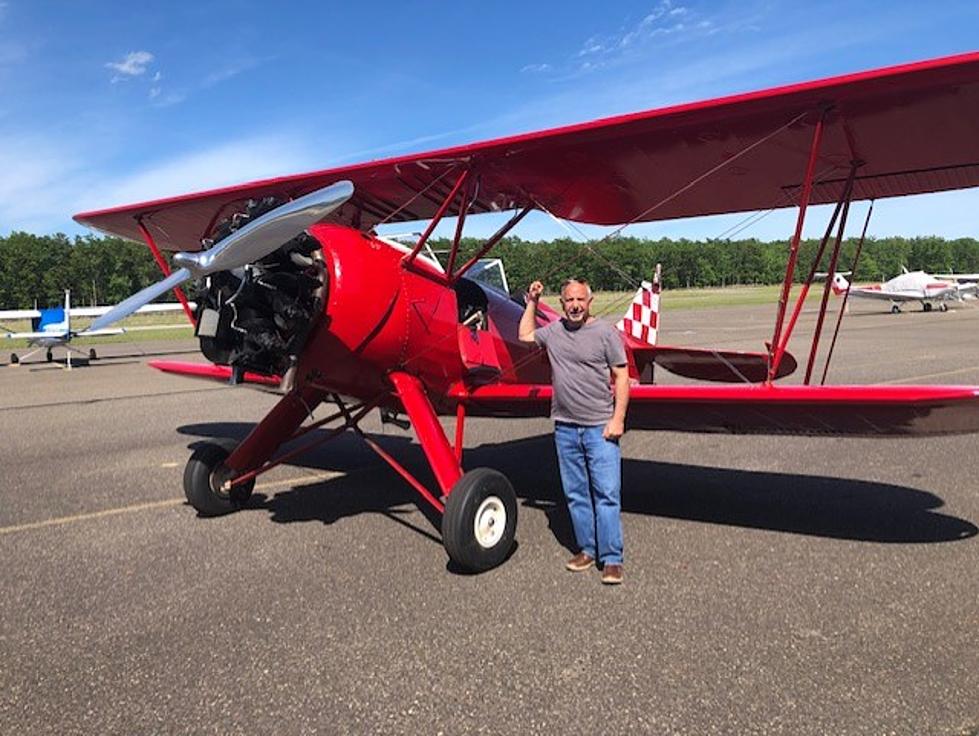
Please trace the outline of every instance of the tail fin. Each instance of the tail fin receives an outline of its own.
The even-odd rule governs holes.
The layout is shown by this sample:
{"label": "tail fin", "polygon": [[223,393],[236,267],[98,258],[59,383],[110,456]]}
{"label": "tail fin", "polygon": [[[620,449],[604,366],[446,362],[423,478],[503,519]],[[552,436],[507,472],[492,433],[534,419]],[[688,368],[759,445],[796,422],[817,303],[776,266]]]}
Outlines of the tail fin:
{"label": "tail fin", "polygon": [[32,330],[35,332],[57,334],[70,332],[70,320],[69,311],[70,303],[68,293],[66,290],[64,306],[57,306],[39,310],[41,315],[35,320],[32,320]]}
{"label": "tail fin", "polygon": [[623,317],[616,325],[619,330],[636,339],[651,345],[656,345],[657,341],[659,322],[661,283],[661,265],[657,263],[652,283],[643,281],[632,302],[627,309]]}
{"label": "tail fin", "polygon": [[834,274],[832,290],[835,295],[840,296],[846,293],[850,285],[844,275],[838,272]]}

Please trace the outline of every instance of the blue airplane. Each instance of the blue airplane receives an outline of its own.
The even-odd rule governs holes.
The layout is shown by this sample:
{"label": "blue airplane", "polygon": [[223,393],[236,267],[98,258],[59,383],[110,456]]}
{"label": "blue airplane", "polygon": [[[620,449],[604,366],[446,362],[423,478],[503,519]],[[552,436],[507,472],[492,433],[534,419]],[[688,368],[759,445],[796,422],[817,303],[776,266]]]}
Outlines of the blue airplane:
{"label": "blue airplane", "polygon": [[[127,330],[120,328],[71,330],[71,317],[98,317],[109,311],[111,307],[94,307],[72,308],[70,302],[70,290],[66,290],[64,304],[44,309],[0,311],[0,321],[31,319],[31,332],[14,332],[10,331],[0,334],[0,338],[27,340],[29,346],[35,349],[20,357],[17,353],[11,353],[10,360],[11,365],[17,365],[23,360],[42,350],[46,350],[46,360],[51,363],[54,359],[53,348],[62,346],[66,352],[66,367],[70,369],[72,353],[85,357],[90,361],[98,359],[96,350],[90,347],[87,353],[70,345],[71,340],[76,337],[85,337],[123,334]],[[179,311],[182,307],[178,304],[150,304],[136,311],[141,313],[146,312]]]}

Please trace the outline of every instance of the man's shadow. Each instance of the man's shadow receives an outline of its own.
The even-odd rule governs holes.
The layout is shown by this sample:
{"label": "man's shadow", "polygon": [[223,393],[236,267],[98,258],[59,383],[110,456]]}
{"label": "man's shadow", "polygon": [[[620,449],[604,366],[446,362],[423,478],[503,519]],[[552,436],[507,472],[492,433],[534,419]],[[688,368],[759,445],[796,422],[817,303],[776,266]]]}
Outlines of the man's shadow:
{"label": "man's shadow", "polygon": [[[661,517],[832,538],[882,543],[913,544],[955,541],[975,536],[979,530],[971,521],[938,512],[945,502],[936,494],[904,486],[856,479],[718,468],[626,458],[623,462],[623,513]],[[405,505],[418,502],[416,492],[352,433],[346,433],[298,458],[291,464],[317,471],[333,471],[343,474],[266,495],[255,493],[246,508],[267,511],[275,523],[316,521],[329,525],[345,517],[368,513],[378,513],[440,544],[440,517],[426,502],[417,503],[430,528],[410,522]],[[560,484],[552,435],[548,434],[467,448],[463,458],[465,468],[491,467],[508,476],[523,507],[544,512],[556,540],[573,552],[574,542]],[[371,434],[372,438],[430,489],[438,489],[420,446],[407,435]],[[243,438],[253,426],[245,423],[209,423],[183,426],[177,431],[196,438],[223,437]]]}

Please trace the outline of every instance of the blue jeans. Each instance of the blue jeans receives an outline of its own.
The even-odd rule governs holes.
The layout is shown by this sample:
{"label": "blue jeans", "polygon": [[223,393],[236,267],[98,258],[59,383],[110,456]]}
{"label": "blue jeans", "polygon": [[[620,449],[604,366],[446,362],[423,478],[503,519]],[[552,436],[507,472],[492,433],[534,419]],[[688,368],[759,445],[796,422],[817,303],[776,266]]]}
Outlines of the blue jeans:
{"label": "blue jeans", "polygon": [[621,507],[621,456],[618,442],[606,440],[603,436],[604,425],[585,426],[561,422],[555,422],[555,440],[562,483],[577,544],[581,551],[603,564],[623,564],[623,545],[620,513]]}

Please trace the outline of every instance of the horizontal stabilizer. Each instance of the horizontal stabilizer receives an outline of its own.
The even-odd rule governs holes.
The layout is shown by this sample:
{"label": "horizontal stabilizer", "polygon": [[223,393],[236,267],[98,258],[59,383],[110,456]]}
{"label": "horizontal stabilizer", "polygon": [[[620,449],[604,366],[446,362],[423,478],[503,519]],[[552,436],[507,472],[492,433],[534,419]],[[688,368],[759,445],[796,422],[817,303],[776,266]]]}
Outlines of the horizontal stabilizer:
{"label": "horizontal stabilizer", "polygon": [[[633,355],[639,372],[651,362],[677,375],[692,379],[728,383],[759,383],[766,380],[768,373],[768,354],[752,352],[685,347],[661,346],[633,349]],[[791,354],[785,353],[779,367],[777,379],[792,374],[798,365]]]}

